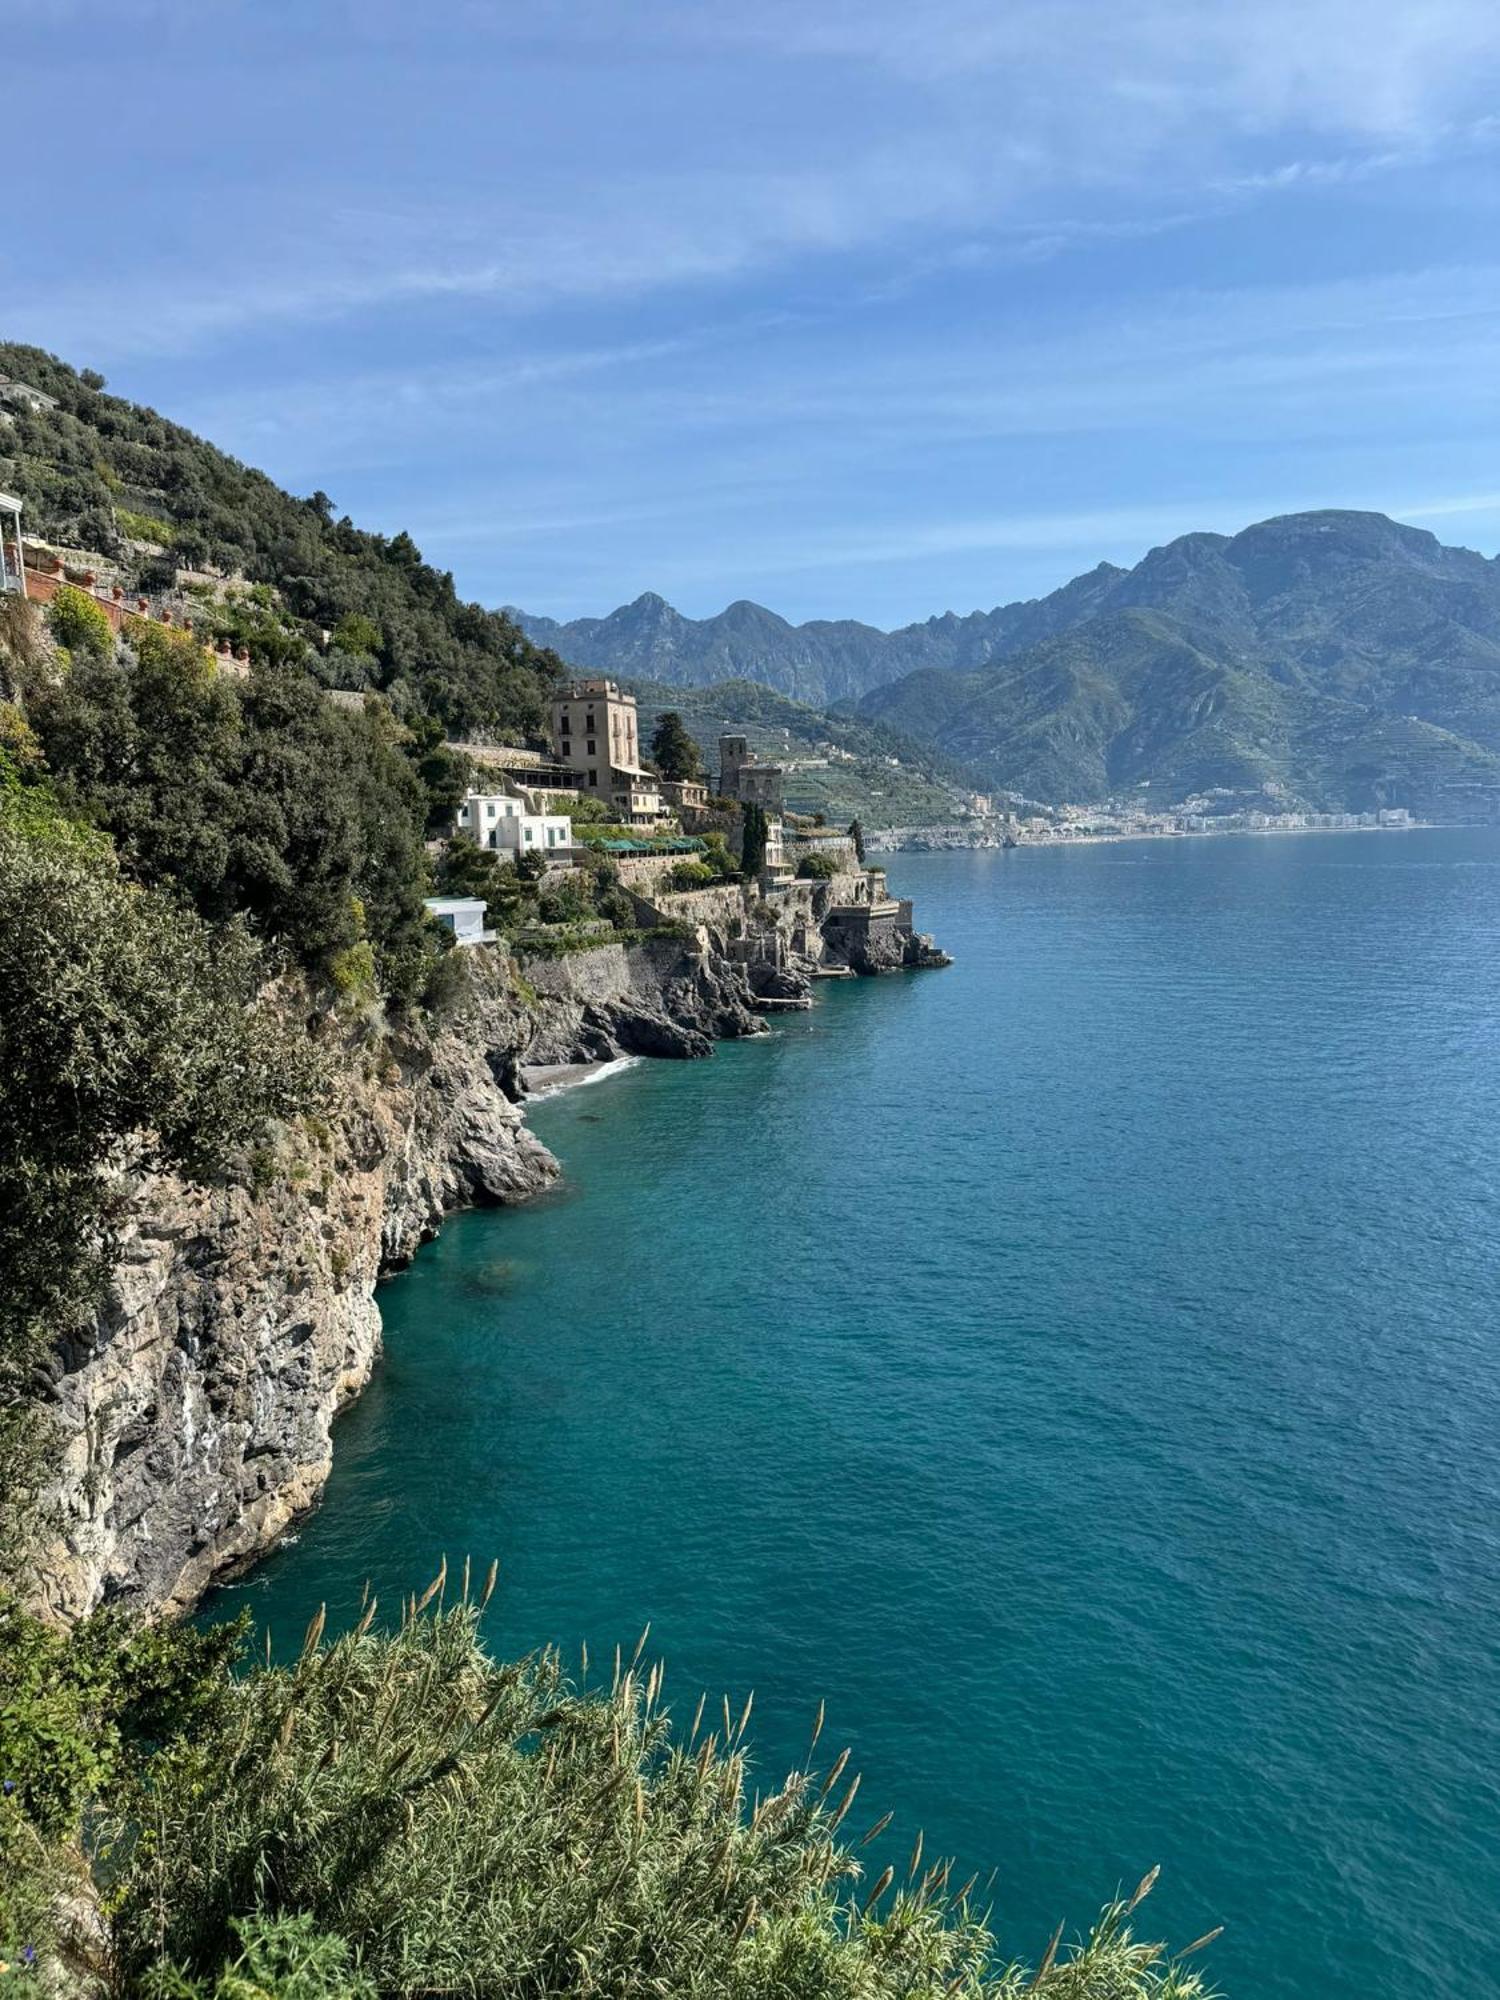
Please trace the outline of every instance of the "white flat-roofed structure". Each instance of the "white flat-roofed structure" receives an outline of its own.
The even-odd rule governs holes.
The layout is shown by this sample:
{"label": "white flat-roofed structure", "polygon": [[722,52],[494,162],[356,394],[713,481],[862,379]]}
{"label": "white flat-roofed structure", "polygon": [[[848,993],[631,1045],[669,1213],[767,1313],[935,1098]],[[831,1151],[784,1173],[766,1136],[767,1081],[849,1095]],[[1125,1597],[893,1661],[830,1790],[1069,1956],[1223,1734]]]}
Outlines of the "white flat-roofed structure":
{"label": "white flat-roofed structure", "polygon": [[496,933],[486,928],[487,904],[480,898],[439,897],[426,899],[424,906],[429,915],[452,933],[458,946],[466,946],[494,942]]}
{"label": "white flat-roofed structure", "polygon": [[25,573],[22,549],[21,526],[22,502],[14,496],[0,491],[0,590],[25,594]]}
{"label": "white flat-roofed structure", "polygon": [[0,402],[27,409],[35,413],[58,409],[58,399],[32,385],[14,378],[0,378]]}
{"label": "white flat-roofed structure", "polygon": [[566,815],[529,812],[523,800],[512,795],[469,792],[456,814],[456,826],[479,846],[517,856],[534,853],[561,860],[572,844],[572,822]]}

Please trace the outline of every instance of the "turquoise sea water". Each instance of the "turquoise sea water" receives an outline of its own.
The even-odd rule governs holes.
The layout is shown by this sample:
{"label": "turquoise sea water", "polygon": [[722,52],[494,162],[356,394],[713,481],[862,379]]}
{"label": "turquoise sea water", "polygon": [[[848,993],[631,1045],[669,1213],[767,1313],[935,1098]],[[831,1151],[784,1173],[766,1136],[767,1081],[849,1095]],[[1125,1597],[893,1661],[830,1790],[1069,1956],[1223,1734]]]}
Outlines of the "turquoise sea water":
{"label": "turquoise sea water", "polygon": [[950,971],[824,988],[816,1011],[703,1064],[646,1064],[536,1107],[533,1123],[567,1167],[562,1191],[531,1209],[460,1217],[383,1295],[389,1359],[341,1430],[328,1500],[300,1537],[215,1608],[250,1607],[290,1643],[320,1600],[347,1616],[367,1575],[390,1600],[430,1577],[443,1550],[502,1562],[491,1636],[502,1649],[586,1638],[597,1654],[650,1621],[678,1702],[754,1688],[761,1767],[774,1780],[797,1759],[819,1696],[865,1772],[862,1800],[970,1866],[999,1864],[995,1914],[1004,1942],[1027,1953],[1158,1861],[1164,1878],[1147,1912],[1180,1942],[1224,1922],[1209,1965],[1235,2000],[1344,2000],[1500,1993],[1500,1332],[1500,832],[1436,831],[897,858],[892,875],[959,961]]}

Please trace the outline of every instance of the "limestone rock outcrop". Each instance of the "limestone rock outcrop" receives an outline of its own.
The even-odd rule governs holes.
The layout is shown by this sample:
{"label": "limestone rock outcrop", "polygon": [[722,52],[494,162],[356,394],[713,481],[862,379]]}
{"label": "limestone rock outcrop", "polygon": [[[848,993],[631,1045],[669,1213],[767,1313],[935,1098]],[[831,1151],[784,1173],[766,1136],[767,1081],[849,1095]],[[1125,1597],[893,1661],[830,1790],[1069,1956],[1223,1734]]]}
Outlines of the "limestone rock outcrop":
{"label": "limestone rock outcrop", "polygon": [[330,1469],[332,1419],[366,1385],[380,1349],[377,1277],[407,1260],[454,1206],[525,1199],[552,1180],[558,1164],[528,1130],[505,1085],[532,1031],[504,964],[477,966],[467,997],[434,1038],[350,1039],[341,1051],[332,1106],[283,1134],[246,1186],[195,1187],[169,1177],[147,1178],[135,1189],[111,1286],[90,1338],[58,1356],[52,1407],[63,1449],[48,1533],[35,1568],[37,1598],[52,1616],[73,1617],[106,1600],[168,1610],[191,1605],[212,1579],[262,1554],[317,1497]]}
{"label": "limestone rock outcrop", "polygon": [[624,1055],[690,1058],[710,1055],[714,1042],[765,1033],[765,1024],[755,1011],[755,997],[743,968],[728,961],[718,950],[664,937],[631,947],[615,946],[525,962],[524,976],[536,995],[535,1025],[526,1060],[539,1064],[607,1060]]}

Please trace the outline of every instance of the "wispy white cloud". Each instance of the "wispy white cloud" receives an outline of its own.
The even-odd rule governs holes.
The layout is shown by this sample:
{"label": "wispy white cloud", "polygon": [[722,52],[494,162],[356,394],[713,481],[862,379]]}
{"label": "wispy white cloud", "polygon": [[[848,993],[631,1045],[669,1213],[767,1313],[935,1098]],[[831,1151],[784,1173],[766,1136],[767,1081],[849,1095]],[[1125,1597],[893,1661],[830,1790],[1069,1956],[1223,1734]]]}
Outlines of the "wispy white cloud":
{"label": "wispy white cloud", "polygon": [[1418,8],[1399,0],[1262,0],[1255,7],[1209,6],[1190,0],[1137,0],[1129,7],[1102,7],[1093,0],[931,0],[919,9],[897,0],[834,0],[812,7],[795,0],[766,0],[754,10],[718,5],[683,10],[684,32],[734,39],[806,58],[874,63],[927,86],[971,88],[999,75],[1030,87],[1015,113],[1025,126],[1030,105],[1074,91],[1081,124],[1102,95],[1151,124],[1210,119],[1257,131],[1288,124],[1368,136],[1407,137],[1449,121],[1455,101],[1482,104],[1500,52],[1495,9],[1484,0],[1429,0]]}
{"label": "wispy white cloud", "polygon": [[[1500,20],[1492,0],[1262,0],[1253,10],[1199,0],[860,0],[560,0],[539,11],[443,0],[418,13],[393,1],[1,0],[16,143],[52,192],[52,209],[27,207],[0,244],[4,329],[86,361],[288,478],[417,529],[491,595],[566,604],[586,591],[808,578],[834,600],[840,564],[873,596],[897,569],[917,611],[1003,568],[991,601],[1099,550],[1332,496],[1381,505],[1413,492],[1488,532],[1482,440],[1500,438],[1500,270],[1490,261]],[[89,33],[90,65],[70,65],[68,23]],[[51,106],[64,80],[78,112],[62,132]]]}
{"label": "wispy white cloud", "polygon": [[[681,82],[662,83],[662,142],[655,163],[632,135],[628,165],[609,165],[610,127],[576,163],[565,129],[551,152],[463,182],[461,201],[421,189],[363,207],[320,199],[316,179],[251,200],[269,226],[203,236],[172,257],[140,252],[113,265],[107,311],[96,278],[41,289],[13,275],[8,323],[71,351],[104,347],[113,358],[195,352],[262,327],[311,325],[471,304],[523,314],[694,288],[723,290],[810,263],[880,254],[892,262],[891,288],[918,252],[933,263],[1054,257],[1199,221],[1222,205],[1321,191],[1495,145],[1500,132],[1487,108],[1500,75],[1500,10],[1477,1],[1267,0],[1253,10],[1154,0],[1122,9],[1097,0],[935,0],[920,10],[888,0],[772,0],[753,10],[719,0],[659,0],[628,13],[564,0],[549,31],[603,42],[639,67],[750,50],[763,71],[747,82],[770,101],[787,67],[815,63],[828,73],[829,134],[767,120],[768,143],[748,162],[671,100]],[[512,87],[524,82],[536,32],[504,13],[441,6]],[[353,75],[371,38],[402,34],[400,10],[351,8],[343,25]],[[864,67],[910,84],[839,114],[839,75]],[[172,17],[171,0],[136,0],[148,23]],[[414,88],[433,41],[426,13]],[[220,13],[250,19],[254,11],[225,3]]]}
{"label": "wispy white cloud", "polygon": [[1396,500],[1389,509],[1397,518],[1417,522],[1466,516],[1500,516],[1500,491],[1488,491],[1411,501]]}

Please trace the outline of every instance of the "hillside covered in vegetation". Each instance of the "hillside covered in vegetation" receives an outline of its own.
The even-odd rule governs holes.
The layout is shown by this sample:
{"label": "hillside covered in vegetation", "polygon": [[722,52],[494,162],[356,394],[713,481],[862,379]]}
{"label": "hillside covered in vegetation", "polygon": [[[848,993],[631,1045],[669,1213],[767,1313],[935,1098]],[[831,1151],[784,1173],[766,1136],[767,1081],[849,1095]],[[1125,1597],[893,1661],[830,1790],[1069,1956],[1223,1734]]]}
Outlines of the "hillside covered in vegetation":
{"label": "hillside covered in vegetation", "polygon": [[0,377],[18,378],[58,401],[56,410],[9,409],[0,430],[0,487],[23,500],[28,532],[120,559],[146,589],[169,582],[179,567],[236,573],[275,591],[278,616],[256,616],[253,602],[225,631],[258,658],[300,661],[327,686],[380,689],[398,713],[427,712],[453,734],[491,733],[512,738],[540,728],[557,663],[503,614],[458,600],[451,576],[429,566],[406,533],[385,537],[359,529],[320,492],[299,500],[164,416],[106,393],[101,376],[76,371],[38,349],[0,342]]}
{"label": "hillside covered in vegetation", "polygon": [[824,815],[830,824],[844,824],[858,816],[867,827],[937,824],[953,820],[973,787],[962,766],[894,729],[855,715],[809,707],[755,681],[735,680],[699,689],[645,681],[630,681],[639,701],[643,736],[649,737],[662,713],[677,712],[699,746],[705,770],[717,767],[719,735],[742,732],[759,759],[787,766],[783,797],[792,812]]}

